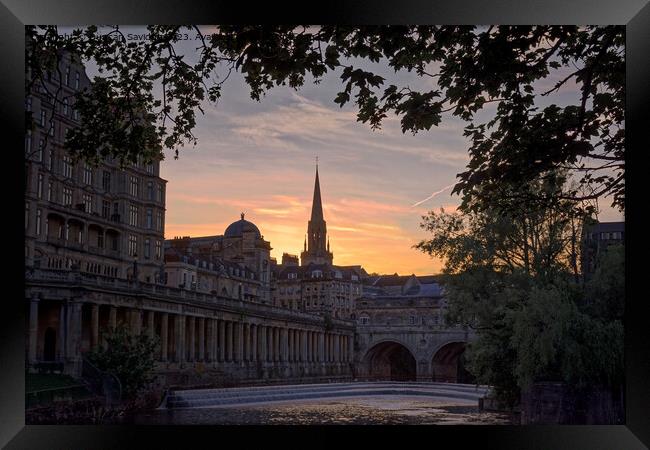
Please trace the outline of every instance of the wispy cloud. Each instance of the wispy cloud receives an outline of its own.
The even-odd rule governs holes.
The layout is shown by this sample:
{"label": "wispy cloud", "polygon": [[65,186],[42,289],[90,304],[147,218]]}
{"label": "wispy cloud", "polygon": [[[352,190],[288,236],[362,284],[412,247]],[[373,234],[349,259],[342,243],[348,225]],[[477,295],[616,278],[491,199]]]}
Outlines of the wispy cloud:
{"label": "wispy cloud", "polygon": [[448,189],[452,188],[455,184],[456,183],[453,183],[446,186],[439,190],[434,192],[428,197],[411,205],[412,208],[420,205],[425,202],[434,198],[435,197]]}

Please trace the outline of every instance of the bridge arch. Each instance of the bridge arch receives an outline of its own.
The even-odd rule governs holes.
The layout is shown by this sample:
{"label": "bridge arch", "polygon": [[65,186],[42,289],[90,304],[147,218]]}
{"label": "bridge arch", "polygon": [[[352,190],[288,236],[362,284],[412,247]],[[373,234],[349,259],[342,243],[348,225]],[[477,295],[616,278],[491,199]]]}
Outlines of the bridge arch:
{"label": "bridge arch", "polygon": [[417,365],[415,356],[411,350],[405,345],[395,340],[384,340],[374,344],[365,354],[361,361],[360,374],[363,378],[380,381],[416,381],[416,369]]}
{"label": "bridge arch", "polygon": [[433,381],[440,382],[465,383],[474,383],[474,377],[465,367],[465,361],[464,356],[467,342],[458,340],[459,341],[449,341],[439,345],[433,353],[431,366],[433,374]]}

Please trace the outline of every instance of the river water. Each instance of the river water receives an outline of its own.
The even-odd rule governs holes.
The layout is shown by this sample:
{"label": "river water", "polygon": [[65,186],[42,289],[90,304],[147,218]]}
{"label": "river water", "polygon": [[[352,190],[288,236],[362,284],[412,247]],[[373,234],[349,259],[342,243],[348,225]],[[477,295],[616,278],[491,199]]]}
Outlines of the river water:
{"label": "river water", "polygon": [[155,425],[337,425],[345,424],[358,425],[388,425],[392,424],[423,425],[446,424],[512,424],[506,414],[479,411],[475,403],[454,399],[425,399],[421,396],[393,395],[359,397],[299,400],[260,404],[202,408],[177,409],[171,410],[163,409],[141,413],[120,419],[119,423]]}

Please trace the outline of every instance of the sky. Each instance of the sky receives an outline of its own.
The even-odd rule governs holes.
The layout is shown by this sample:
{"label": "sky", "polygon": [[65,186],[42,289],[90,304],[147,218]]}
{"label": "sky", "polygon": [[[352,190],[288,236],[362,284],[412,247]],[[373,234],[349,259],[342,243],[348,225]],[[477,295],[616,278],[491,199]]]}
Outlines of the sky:
{"label": "sky", "polygon": [[[369,125],[357,123],[355,105],[339,106],[332,101],[342,85],[337,72],[324,77],[320,84],[314,85],[309,78],[298,92],[288,87],[273,88],[259,103],[250,99],[248,88],[240,74],[233,73],[226,82],[218,104],[204,103],[205,115],[198,114],[196,128],[197,146],[181,148],[179,160],[170,153],[161,164],[161,176],[167,180],[165,237],[219,235],[244,212],[246,219],[256,224],[272,248],[271,255],[280,261],[283,252],[299,254],[302,249],[310,213],[317,156],[323,209],[335,265],[362,265],[368,272],[424,275],[441,272],[442,262],[413,248],[414,244],[429,237],[420,227],[422,216],[432,209],[453,211],[460,202],[459,197],[450,195],[457,174],[465,170],[470,142],[462,136],[463,122],[448,115],[439,126],[415,135],[402,133],[396,116],[384,120],[381,130],[372,131]],[[432,80],[401,72],[396,74],[381,64],[353,61],[359,67],[370,69],[387,78],[386,82],[418,88],[434,88]],[[601,205],[600,221],[622,220],[622,215],[606,206],[611,202],[605,200]],[[572,101],[578,90],[568,84],[554,101]],[[191,39],[177,49],[191,59],[196,46]],[[142,33],[143,27],[124,27],[123,32]]]}

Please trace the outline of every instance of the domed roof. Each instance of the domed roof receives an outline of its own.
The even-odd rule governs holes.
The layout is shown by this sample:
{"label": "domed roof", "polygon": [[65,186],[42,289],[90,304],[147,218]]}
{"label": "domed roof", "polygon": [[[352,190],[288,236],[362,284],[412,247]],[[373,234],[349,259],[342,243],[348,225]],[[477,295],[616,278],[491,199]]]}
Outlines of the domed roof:
{"label": "domed roof", "polygon": [[261,234],[259,230],[256,225],[251,222],[244,220],[244,213],[242,213],[239,221],[234,222],[227,227],[224,233],[224,237],[241,237],[244,232],[255,231],[256,237],[261,238]]}

